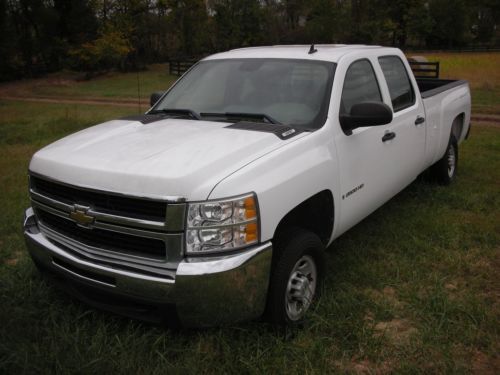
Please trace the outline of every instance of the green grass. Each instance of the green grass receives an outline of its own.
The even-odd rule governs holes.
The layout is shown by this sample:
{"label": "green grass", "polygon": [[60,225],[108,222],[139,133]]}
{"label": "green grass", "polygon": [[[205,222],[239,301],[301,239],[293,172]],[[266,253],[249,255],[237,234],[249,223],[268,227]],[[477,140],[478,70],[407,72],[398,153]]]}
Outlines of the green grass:
{"label": "green grass", "polygon": [[25,94],[29,96],[75,98],[92,98],[121,99],[137,99],[139,92],[142,101],[149,102],[149,96],[156,91],[164,91],[169,88],[178,77],[169,75],[168,68],[166,64],[151,65],[148,70],[135,73],[112,73],[89,80],[76,80],[77,77],[82,75],[69,72],[56,73],[42,79],[19,82],[10,93],[13,94]]}
{"label": "green grass", "polygon": [[418,180],[368,218],[334,242],[327,255],[327,274],[321,299],[303,328],[278,332],[262,322],[252,322],[226,327],[175,332],[97,311],[71,299],[39,277],[27,254],[22,238],[21,223],[23,211],[29,204],[26,188],[28,162],[34,151],[60,137],[97,122],[129,114],[128,109],[97,106],[34,104],[0,101],[0,112],[0,288],[0,373],[121,373],[142,374],[165,373],[339,373],[351,372],[458,373],[499,371],[500,335],[499,274],[500,268],[500,195],[500,127],[475,126],[468,141],[460,147],[460,164],[458,178],[451,187],[440,187]]}
{"label": "green grass", "polygon": [[439,61],[441,78],[462,79],[468,80],[471,87],[472,99],[472,113],[500,114],[500,68],[500,53],[496,52],[488,53],[481,53],[439,53],[426,55],[429,61]]}

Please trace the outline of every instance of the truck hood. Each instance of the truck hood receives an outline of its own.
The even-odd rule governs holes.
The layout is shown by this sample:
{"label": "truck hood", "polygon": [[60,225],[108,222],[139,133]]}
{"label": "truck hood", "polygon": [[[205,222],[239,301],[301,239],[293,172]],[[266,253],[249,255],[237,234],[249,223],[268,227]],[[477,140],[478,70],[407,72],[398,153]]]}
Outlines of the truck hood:
{"label": "truck hood", "polygon": [[[62,182],[78,186],[139,196],[162,198],[182,197],[188,200],[204,200],[220,180],[254,160],[307,134],[302,133],[287,140],[282,140],[272,133],[251,131],[226,128],[227,123],[173,119],[166,119],[144,125],[139,121],[118,120],[110,121],[81,131],[60,140],[38,151],[33,157],[30,164],[30,171]],[[246,189],[243,185],[240,190],[234,194],[247,193]]]}

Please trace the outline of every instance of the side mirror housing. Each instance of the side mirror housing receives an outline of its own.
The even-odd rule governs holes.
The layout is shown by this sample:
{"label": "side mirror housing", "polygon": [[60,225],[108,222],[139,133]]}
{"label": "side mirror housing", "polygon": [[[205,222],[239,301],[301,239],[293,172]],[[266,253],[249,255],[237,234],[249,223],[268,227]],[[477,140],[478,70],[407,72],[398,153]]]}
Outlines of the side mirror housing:
{"label": "side mirror housing", "polygon": [[153,107],[164,94],[166,92],[155,92],[151,94],[150,99],[150,106]]}
{"label": "side mirror housing", "polygon": [[381,102],[362,102],[352,106],[349,114],[341,115],[339,118],[341,126],[346,133],[348,135],[352,134],[352,130],[360,127],[364,127],[385,125],[391,122],[393,118],[393,113],[389,106]]}

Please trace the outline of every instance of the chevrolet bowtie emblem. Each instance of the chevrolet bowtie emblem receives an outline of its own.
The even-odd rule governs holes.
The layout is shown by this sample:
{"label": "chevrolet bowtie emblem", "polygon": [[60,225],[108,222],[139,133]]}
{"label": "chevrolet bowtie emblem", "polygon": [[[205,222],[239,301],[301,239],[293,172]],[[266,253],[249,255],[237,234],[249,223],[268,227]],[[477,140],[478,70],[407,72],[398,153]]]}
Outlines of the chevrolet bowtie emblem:
{"label": "chevrolet bowtie emblem", "polygon": [[74,205],[73,211],[70,212],[69,217],[74,221],[80,226],[89,228],[88,227],[94,223],[95,218],[89,214],[87,213],[90,208],[91,207],[87,207],[78,205]]}

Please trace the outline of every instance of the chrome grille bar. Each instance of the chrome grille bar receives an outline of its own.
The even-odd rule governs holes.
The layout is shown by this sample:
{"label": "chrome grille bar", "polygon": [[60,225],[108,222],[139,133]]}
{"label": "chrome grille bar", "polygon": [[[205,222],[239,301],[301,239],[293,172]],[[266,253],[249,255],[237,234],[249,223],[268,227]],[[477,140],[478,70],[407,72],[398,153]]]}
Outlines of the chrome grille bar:
{"label": "chrome grille bar", "polygon": [[[107,223],[122,225],[138,227],[156,230],[162,230],[166,232],[167,228],[166,222],[153,221],[109,214],[97,211],[91,208],[87,212],[96,218],[96,222],[109,222]],[[32,202],[39,205],[42,204],[46,207],[56,208],[56,209],[69,214],[74,210],[74,206],[58,201],[40,194],[30,189]],[[70,217],[67,214],[66,217]]]}
{"label": "chrome grille bar", "polygon": [[[133,266],[170,268],[176,266],[183,256],[184,236],[183,232],[187,205],[180,200],[171,203],[166,201],[158,202],[166,207],[165,217],[163,221],[151,220],[135,217],[132,212],[129,217],[121,208],[119,214],[104,212],[94,207],[88,197],[94,197],[107,206],[106,199],[111,193],[91,189],[92,195],[79,194],[76,186],[66,185],[47,179],[54,187],[54,191],[50,190],[44,185],[44,192],[38,191],[36,184],[31,184],[30,189],[31,200],[35,214],[39,219],[40,229],[48,237],[87,257],[98,257],[102,260],[114,263],[127,264]],[[162,241],[165,246],[165,255],[159,258],[160,243],[151,243],[152,247],[147,247],[142,249],[152,249],[142,253],[131,253],[122,246],[128,245],[132,250],[142,245],[131,236],[152,240]],[[90,222],[80,225],[78,219],[74,215],[79,207],[85,207],[85,215],[90,218]],[[117,238],[116,245],[111,250],[109,246],[110,240],[114,241],[113,237],[105,233],[117,233],[133,242],[121,242],[120,237]],[[68,198],[68,190],[77,197],[81,196],[86,197],[84,206],[80,205],[80,201],[72,203]],[[59,217],[58,221],[52,216],[55,226],[45,225],[43,212]],[[58,184],[66,188],[65,195],[58,199]],[[131,197],[134,201],[134,209],[138,208],[142,198]],[[95,227],[95,242],[91,233]],[[98,246],[100,239],[105,241],[102,246]],[[37,182],[42,178],[36,175]],[[76,238],[80,238],[87,243],[82,242]],[[151,252],[154,247],[155,255]],[[147,203],[151,206],[151,199]],[[65,233],[72,233],[70,237]],[[125,195],[123,199],[129,199]]]}

